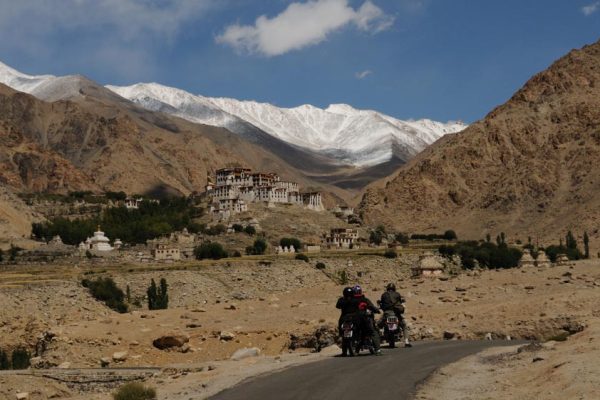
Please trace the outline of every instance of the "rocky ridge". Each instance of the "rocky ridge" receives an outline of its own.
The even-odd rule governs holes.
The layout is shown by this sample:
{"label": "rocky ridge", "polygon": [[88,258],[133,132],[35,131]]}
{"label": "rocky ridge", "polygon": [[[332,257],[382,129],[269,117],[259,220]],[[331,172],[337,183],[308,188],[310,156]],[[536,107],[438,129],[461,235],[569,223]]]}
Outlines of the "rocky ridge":
{"label": "rocky ridge", "polygon": [[493,110],[485,118],[459,133],[445,136],[396,172],[394,176],[371,186],[364,195],[360,207],[363,216],[370,223],[383,222],[405,231],[432,231],[454,228],[460,235],[479,239],[489,232],[496,233],[504,231],[525,240],[528,236],[557,239],[570,229],[580,232],[587,230],[592,236],[599,237],[598,224],[600,220],[600,176],[595,170],[600,160],[600,42],[574,50],[528,81],[509,101]]}

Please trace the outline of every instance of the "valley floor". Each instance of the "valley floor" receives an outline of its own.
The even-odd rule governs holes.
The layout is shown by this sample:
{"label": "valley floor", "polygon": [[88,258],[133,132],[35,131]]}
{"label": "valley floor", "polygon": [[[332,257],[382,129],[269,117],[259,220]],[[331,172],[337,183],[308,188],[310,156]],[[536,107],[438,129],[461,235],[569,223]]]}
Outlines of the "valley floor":
{"label": "valley floor", "polygon": [[[20,344],[34,348],[41,333],[50,332],[54,337],[48,344],[43,359],[52,364],[72,368],[98,368],[101,358],[125,351],[128,359],[110,366],[131,368],[153,366],[160,367],[163,371],[147,382],[157,388],[161,399],[191,399],[204,398],[249,376],[300,363],[330,357],[336,350],[335,345],[321,353],[305,355],[308,350],[288,351],[291,335],[311,334],[322,325],[335,326],[338,316],[335,303],[341,292],[340,273],[346,271],[350,283],[360,283],[374,302],[388,281],[397,282],[401,293],[407,297],[407,315],[413,340],[475,339],[484,337],[545,340],[570,335],[565,342],[548,342],[526,351],[506,353],[505,349],[474,356],[446,367],[432,377],[418,395],[420,399],[449,398],[555,398],[569,389],[573,395],[565,398],[592,398],[589,390],[600,383],[599,365],[593,361],[600,355],[597,342],[600,329],[600,264],[598,260],[583,261],[571,266],[472,272],[441,279],[410,279],[410,270],[419,255],[407,253],[396,259],[354,254],[346,256],[313,256],[309,263],[288,258],[271,258],[268,264],[251,259],[231,260],[210,264],[191,264],[137,268],[126,266],[90,267],[78,266],[10,267],[0,271],[0,347],[8,348]],[[113,276],[119,287],[130,286],[133,299],[142,297],[151,279],[166,278],[169,285],[170,306],[168,310],[149,311],[144,307],[125,314],[117,314],[94,300],[80,284],[81,277]],[[0,399],[14,399],[17,392],[29,392],[31,399],[63,398],[86,399],[110,399],[110,389],[89,388],[40,377],[0,374]],[[151,343],[155,339],[170,332],[189,336],[189,348],[186,352],[157,350]],[[260,356],[231,362],[230,356],[240,348],[260,348]],[[325,271],[314,268],[318,261],[325,263]],[[231,333],[232,338],[223,340],[223,333]]]}

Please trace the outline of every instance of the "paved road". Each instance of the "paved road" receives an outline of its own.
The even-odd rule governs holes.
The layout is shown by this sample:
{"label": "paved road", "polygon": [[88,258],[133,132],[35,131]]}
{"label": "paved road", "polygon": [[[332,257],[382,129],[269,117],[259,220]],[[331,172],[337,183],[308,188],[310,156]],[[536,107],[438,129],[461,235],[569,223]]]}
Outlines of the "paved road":
{"label": "paved road", "polygon": [[408,399],[414,393],[415,387],[439,367],[494,345],[513,345],[517,342],[491,341],[445,341],[443,342],[418,343],[412,348],[382,349],[385,355],[378,357],[367,355],[350,358],[335,357],[322,361],[291,368],[282,372],[255,378],[218,394],[210,400],[263,400],[267,399],[290,400],[321,400],[338,399],[351,400],[358,399],[363,400],[375,398],[382,399]]}

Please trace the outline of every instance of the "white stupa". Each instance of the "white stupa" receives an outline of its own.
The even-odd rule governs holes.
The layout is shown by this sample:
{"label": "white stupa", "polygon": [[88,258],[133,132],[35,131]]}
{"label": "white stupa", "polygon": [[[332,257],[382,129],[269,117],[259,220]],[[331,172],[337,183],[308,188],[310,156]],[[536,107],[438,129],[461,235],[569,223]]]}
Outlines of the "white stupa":
{"label": "white stupa", "polygon": [[79,247],[80,249],[102,251],[112,251],[113,247],[110,245],[110,241],[108,237],[106,237],[103,231],[102,232],[99,225],[97,230],[91,238],[87,238],[85,242],[80,243]]}

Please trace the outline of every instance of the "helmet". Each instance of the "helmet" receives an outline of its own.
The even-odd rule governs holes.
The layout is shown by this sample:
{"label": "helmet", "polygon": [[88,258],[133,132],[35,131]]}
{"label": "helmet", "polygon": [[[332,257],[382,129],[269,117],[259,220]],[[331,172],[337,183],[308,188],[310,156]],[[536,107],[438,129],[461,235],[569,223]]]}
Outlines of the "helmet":
{"label": "helmet", "polygon": [[356,285],[353,287],[353,291],[355,296],[360,295],[362,295],[362,289],[360,285]]}
{"label": "helmet", "polygon": [[351,297],[354,293],[353,288],[351,287],[347,287],[343,289],[343,297]]}
{"label": "helmet", "polygon": [[394,283],[390,283],[386,286],[386,290],[390,290],[395,291],[396,289],[396,287]]}

